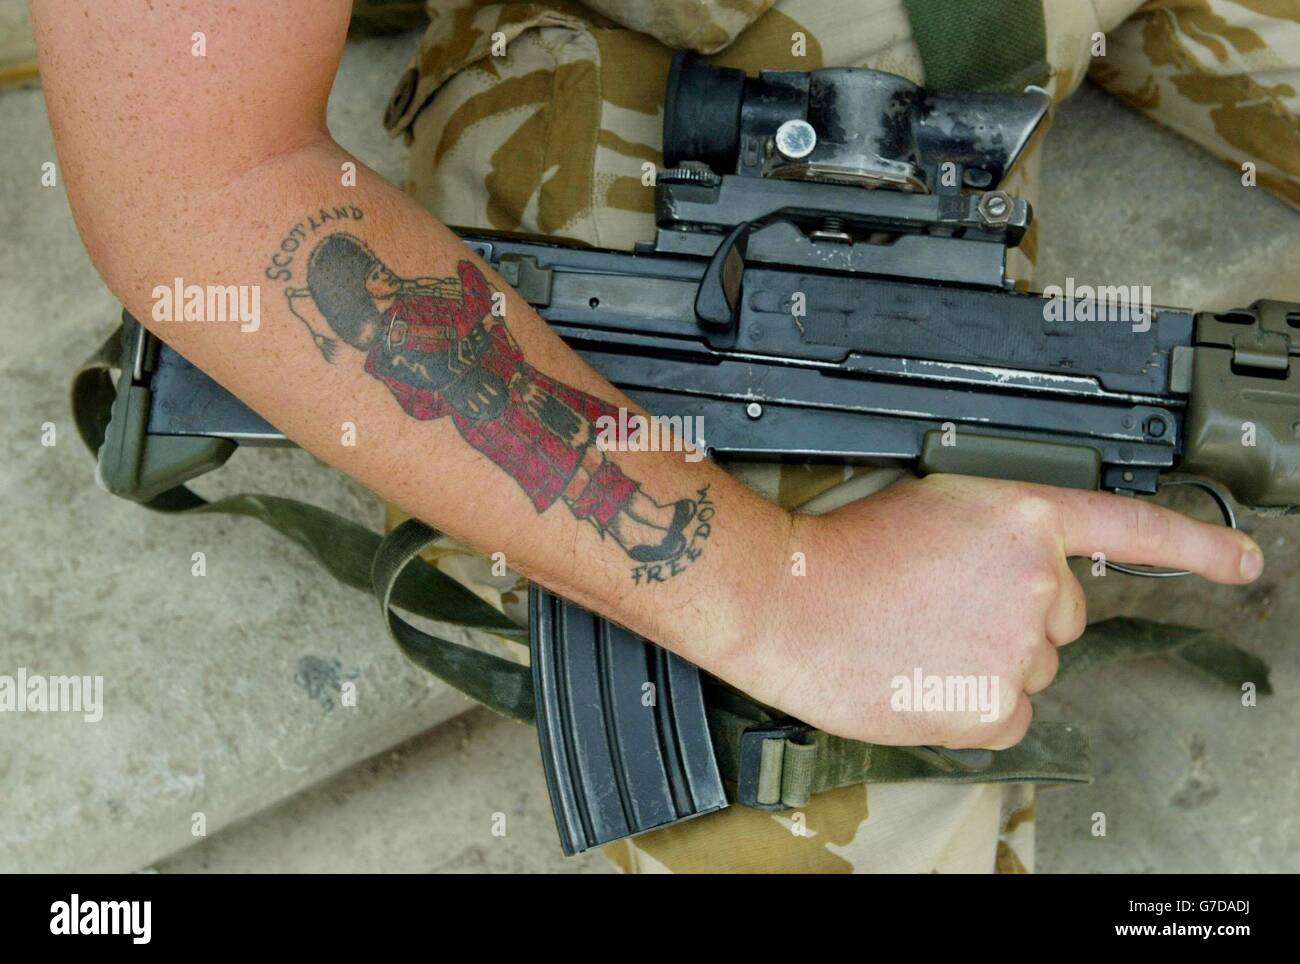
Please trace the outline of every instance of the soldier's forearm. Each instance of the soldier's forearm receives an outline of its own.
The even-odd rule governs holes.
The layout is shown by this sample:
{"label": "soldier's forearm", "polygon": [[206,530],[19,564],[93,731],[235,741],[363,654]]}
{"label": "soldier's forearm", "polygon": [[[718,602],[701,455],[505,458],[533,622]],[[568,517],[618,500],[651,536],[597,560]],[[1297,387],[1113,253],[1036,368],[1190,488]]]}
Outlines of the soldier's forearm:
{"label": "soldier's forearm", "polygon": [[[594,420],[629,403],[591,370],[495,274],[461,273],[460,262],[476,263],[461,242],[412,200],[339,149],[324,127],[325,104],[346,36],[349,0],[290,0],[233,6],[211,0],[147,7],[130,0],[105,0],[89,6],[65,0],[36,0],[33,9],[45,94],[70,200],[91,256],[110,287],[133,314],[297,442],[411,513],[486,553],[501,552],[516,570],[710,666],[714,661],[689,640],[707,639],[720,648],[763,610],[764,586],[781,562],[790,517],[706,462],[689,462],[682,452],[601,451]],[[468,350],[469,365],[445,357],[453,341],[495,310],[502,323]],[[249,319],[198,321],[228,293]]]}
{"label": "soldier's forearm", "polygon": [[[347,155],[324,142],[262,164],[206,201],[192,199],[166,245],[136,242],[116,247],[109,283],[135,316],[294,440],[413,515],[551,588],[709,666],[715,662],[704,645],[725,649],[744,632],[744,618],[756,616],[783,558],[789,517],[689,450],[672,450],[674,436],[619,436],[641,410],[584,364],[527,304],[442,225],[382,179],[358,166],[356,186],[337,184]],[[243,303],[258,306],[257,318],[186,320],[187,292],[202,292],[233,287],[248,292]],[[412,277],[448,279],[439,289],[401,283]],[[496,321],[503,342],[481,327],[484,316]],[[668,451],[631,450],[667,442]]]}

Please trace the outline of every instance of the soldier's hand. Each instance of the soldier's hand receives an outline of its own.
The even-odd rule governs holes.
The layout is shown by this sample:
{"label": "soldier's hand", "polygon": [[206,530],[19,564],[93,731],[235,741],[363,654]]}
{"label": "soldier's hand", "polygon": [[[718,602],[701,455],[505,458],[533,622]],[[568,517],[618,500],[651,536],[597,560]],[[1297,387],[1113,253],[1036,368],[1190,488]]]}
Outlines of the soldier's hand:
{"label": "soldier's hand", "polygon": [[[907,481],[823,516],[795,516],[785,573],[771,586],[771,598],[750,628],[753,643],[736,647],[714,671],[759,699],[832,733],[884,744],[1006,748],[1022,739],[1033,715],[1028,696],[1048,686],[1058,670],[1057,647],[1078,639],[1086,625],[1086,595],[1065,560],[1102,553],[1107,561],[1184,568],[1216,582],[1239,585],[1256,579],[1264,558],[1251,538],[1224,526],[1202,523],[1142,500],[1092,492],[952,476]],[[954,694],[977,695],[962,709]],[[979,692],[994,699],[977,706]],[[935,702],[936,684],[946,693]]]}

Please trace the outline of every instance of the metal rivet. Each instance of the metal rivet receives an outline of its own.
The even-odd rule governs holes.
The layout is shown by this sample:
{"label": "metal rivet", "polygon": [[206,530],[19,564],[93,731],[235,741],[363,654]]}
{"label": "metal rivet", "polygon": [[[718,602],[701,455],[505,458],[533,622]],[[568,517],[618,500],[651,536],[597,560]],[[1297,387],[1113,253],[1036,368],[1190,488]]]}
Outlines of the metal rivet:
{"label": "metal rivet", "polygon": [[756,402],[750,402],[746,407],[746,413],[749,418],[753,419],[757,419],[762,416],[763,412],[762,406]]}
{"label": "metal rivet", "polygon": [[775,135],[775,146],[782,156],[790,160],[802,159],[812,153],[817,143],[817,136],[813,127],[805,120],[793,119],[785,122],[779,127]]}

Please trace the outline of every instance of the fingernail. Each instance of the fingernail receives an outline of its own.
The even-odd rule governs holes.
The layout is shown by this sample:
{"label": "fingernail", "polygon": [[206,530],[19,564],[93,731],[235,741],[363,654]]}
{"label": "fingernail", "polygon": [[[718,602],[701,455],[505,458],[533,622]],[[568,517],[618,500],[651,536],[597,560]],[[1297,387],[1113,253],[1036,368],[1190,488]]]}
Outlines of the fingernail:
{"label": "fingernail", "polygon": [[1240,563],[1240,573],[1243,579],[1254,581],[1262,572],[1265,561],[1259,549],[1252,545],[1243,550]]}

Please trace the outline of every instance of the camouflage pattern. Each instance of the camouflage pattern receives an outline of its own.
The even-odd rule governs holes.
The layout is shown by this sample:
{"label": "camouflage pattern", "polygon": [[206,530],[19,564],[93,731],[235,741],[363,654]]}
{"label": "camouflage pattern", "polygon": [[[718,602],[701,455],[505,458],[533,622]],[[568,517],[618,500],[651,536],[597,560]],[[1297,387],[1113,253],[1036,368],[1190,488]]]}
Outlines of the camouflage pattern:
{"label": "camouflage pattern", "polygon": [[0,90],[34,85],[39,80],[36,49],[26,0],[0,0]]}
{"label": "camouflage pattern", "polygon": [[1136,108],[1202,146],[1244,173],[1243,165],[1254,164],[1256,183],[1300,209],[1300,0],[1151,0],[1107,38],[1107,55],[1094,61],[1089,78]]}
{"label": "camouflage pattern", "polygon": [[668,47],[691,49],[703,54],[715,53],[732,43],[740,33],[773,5],[774,0],[730,0],[726,2],[711,0],[655,0],[651,2],[630,2],[626,0],[583,0],[587,7],[604,15],[622,26],[653,37]]}
{"label": "camouflage pattern", "polygon": [[[607,0],[500,3],[430,0],[430,25],[387,113],[386,126],[411,144],[410,192],[450,224],[561,236],[618,249],[652,236],[653,172],[661,162],[662,95],[673,47],[692,46],[716,64],[746,69],[860,66],[888,70],[923,84],[924,70],[900,0]],[[1093,77],[1146,112],[1236,163],[1248,157],[1259,164],[1260,183],[1295,202],[1300,151],[1295,74],[1300,48],[1300,0],[1156,0],[1137,11],[1141,0],[1043,0],[1050,93],[1059,102],[1087,75],[1096,35],[1108,34],[1106,58],[1092,66]],[[1034,795],[1032,786],[893,784],[845,788],[820,795],[799,813],[770,814],[736,807],[607,848],[610,859],[625,871],[1033,872]],[[831,465],[733,465],[732,470],[753,488],[788,507],[820,513],[875,491],[899,477],[897,471]],[[526,581],[510,573],[492,576],[484,560],[448,541],[435,549],[429,560],[522,623],[526,618]],[[1041,131],[1004,186],[1036,204]],[[1008,267],[1021,286],[1031,284],[1038,234],[1032,229]]]}

